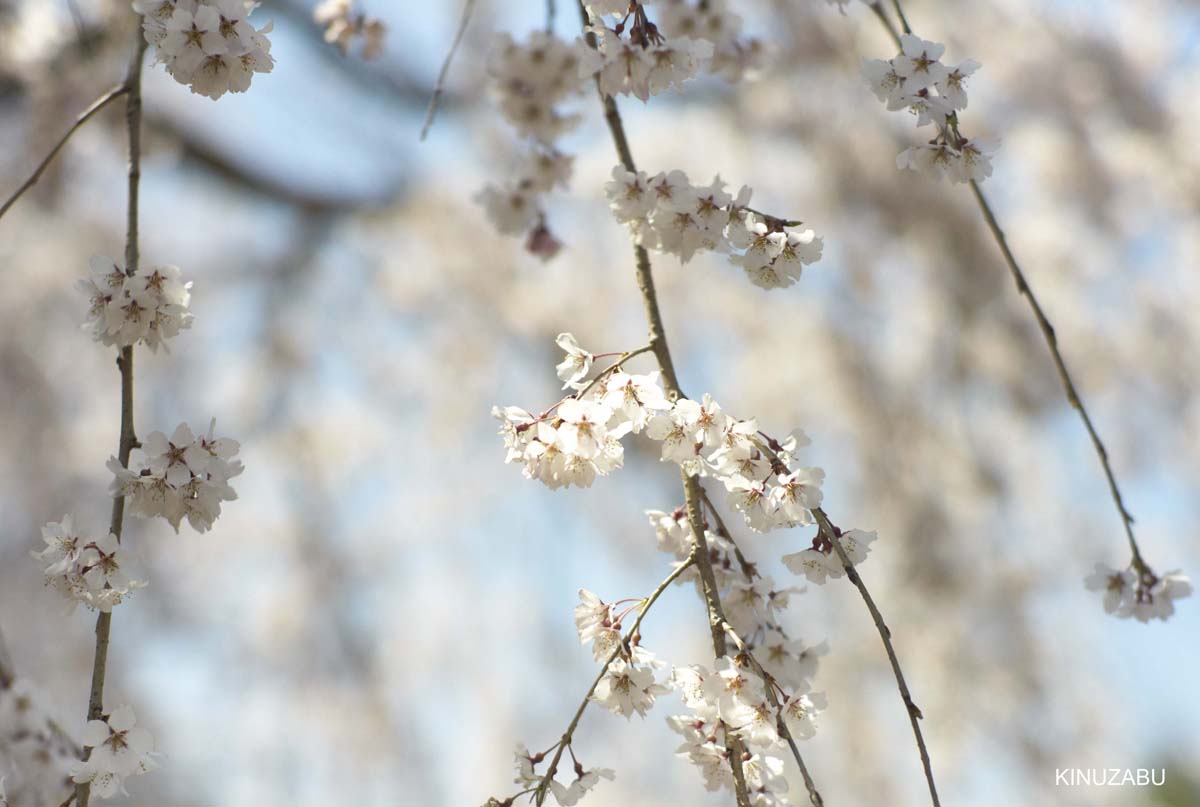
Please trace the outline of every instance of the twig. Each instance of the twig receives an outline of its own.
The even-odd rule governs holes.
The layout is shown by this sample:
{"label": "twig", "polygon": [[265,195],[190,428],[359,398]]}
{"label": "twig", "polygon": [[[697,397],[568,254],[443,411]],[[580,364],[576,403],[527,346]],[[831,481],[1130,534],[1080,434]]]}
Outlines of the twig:
{"label": "twig", "polygon": [[819,507],[812,510],[821,531],[837,553],[849,580],[858,590],[869,611],[886,650],[900,693],[910,720],[934,807],[940,807],[929,755],[919,723],[924,716],[912,699],[891,640],[891,633],[874,601],[840,541],[841,531],[833,525],[824,511]]}
{"label": "twig", "polygon": [[890,36],[898,48],[902,47],[900,34],[878,0],[874,2],[870,3],[870,8],[887,30]]}
{"label": "twig", "polygon": [[37,183],[43,173],[58,153],[77,130],[98,112],[118,97],[130,91],[128,85],[123,83],[111,89],[96,100],[79,115],[71,126],[36,168],[32,174],[0,207],[1,218],[27,190]]}
{"label": "twig", "polygon": [[1047,317],[1008,245],[1005,237],[978,183],[972,180],[970,186],[986,223],[1002,254],[1019,292],[1027,301],[1050,352],[1068,401],[1077,412],[1091,440],[1104,472],[1112,499],[1120,515],[1135,565],[1141,574],[1149,574],[1149,568],[1142,558],[1133,530],[1134,519],[1126,507],[1105,446],[1074,383],[1058,345],[1055,329]]}
{"label": "twig", "polygon": [[459,25],[451,46],[444,60],[432,93],[419,137],[419,141],[424,141],[434,121],[444,89],[449,69],[459,47],[469,23],[475,4],[476,0],[465,0],[464,6]]}
{"label": "twig", "polygon": [[[1105,446],[1076,387],[1059,347],[1055,329],[1042,308],[1025,275],[1008,245],[1005,235],[978,183],[972,179],[969,184],[978,207],[1013,279],[1020,295],[1026,299],[1050,353],[1068,402],[1077,412],[1090,438],[1105,475],[1111,497],[1119,513],[1131,552],[1133,564],[1141,576],[1152,575],[1150,568],[1143,559],[1133,531],[1134,518],[1126,506]],[[874,2],[870,6],[899,47],[900,39],[892,23],[878,3]],[[898,0],[892,0],[906,33],[911,32],[905,19]]]}
{"label": "twig", "polygon": [[[147,43],[139,24],[135,32],[136,44],[124,85],[127,95],[126,116],[129,144],[127,225],[125,257],[125,270],[128,275],[136,272],[139,260],[138,229],[142,110],[141,99],[141,73]],[[121,420],[118,453],[118,460],[123,467],[128,467],[130,454],[136,442],[133,421],[133,347],[127,346],[121,349],[117,360],[121,381]],[[96,623],[96,643],[87,717],[89,721],[100,719],[103,713],[103,698],[111,624],[111,612],[101,612]],[[121,540],[124,517],[124,496],[117,495],[113,501],[109,531]],[[76,786],[77,807],[88,807],[90,796],[90,782]]]}
{"label": "twig", "polygon": [[541,805],[545,798],[545,793],[556,772],[564,750],[570,745],[574,733],[595,689],[603,679],[611,665],[636,635],[644,618],[660,596],[681,574],[695,563],[697,553],[695,549],[690,557],[671,572],[641,604],[639,614],[621,642],[616,647],[602,666],[593,682],[585,694],[570,723],[564,732],[545,774],[537,788],[536,804]]}
{"label": "twig", "polygon": [[912,30],[908,23],[900,4],[899,0],[893,0],[893,6],[900,21],[902,30],[906,34],[911,34]]}

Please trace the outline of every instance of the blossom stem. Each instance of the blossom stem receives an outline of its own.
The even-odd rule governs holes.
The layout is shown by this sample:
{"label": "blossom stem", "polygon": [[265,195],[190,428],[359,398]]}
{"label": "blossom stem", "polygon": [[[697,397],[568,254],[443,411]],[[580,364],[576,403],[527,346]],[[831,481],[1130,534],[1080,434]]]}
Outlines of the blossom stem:
{"label": "blossom stem", "polygon": [[639,614],[621,642],[614,649],[600,669],[596,677],[587,691],[568,726],[556,746],[556,751],[546,771],[537,787],[535,802],[539,806],[543,804],[550,783],[553,779],[564,750],[570,747],[574,733],[594,691],[606,674],[610,666],[638,633],[641,623],[651,608],[666,589],[686,570],[696,563],[697,553],[694,549],[692,555],[669,574],[642,603]]}
{"label": "blossom stem", "polygon": [[[1050,353],[1069,404],[1078,414],[1089,436],[1106,478],[1111,497],[1119,513],[1131,552],[1133,565],[1141,575],[1153,574],[1142,556],[1133,530],[1134,518],[1126,506],[1105,446],[1077,389],[1059,347],[1055,329],[1047,316],[1008,244],[1005,235],[978,182],[971,180],[969,184],[978,207],[1011,275],[1019,293],[1027,302]],[[900,36],[879,3],[871,3],[871,8],[887,29],[893,40],[900,46]],[[895,8],[906,33],[911,33],[898,0],[894,0]]]}
{"label": "blossom stem", "polygon": [[940,806],[928,751],[919,723],[924,716],[913,700],[907,685],[891,639],[891,633],[874,601],[840,541],[841,532],[830,520],[825,512],[819,507],[812,510],[820,530],[836,551],[848,578],[858,591],[868,609],[886,650],[901,697],[905,705],[913,731],[934,807]]}
{"label": "blossom stem", "polygon": [[[141,75],[146,43],[139,20],[135,35],[137,39],[124,86],[126,97],[126,118],[129,146],[127,223],[125,258],[127,274],[136,272],[139,258],[138,229],[142,110],[141,99]],[[133,421],[133,346],[121,348],[117,361],[121,380],[121,416],[118,459],[122,467],[128,467],[130,454],[136,443]],[[103,699],[111,625],[111,610],[99,613],[95,629],[96,641],[87,717],[89,721],[100,719],[103,713]],[[124,496],[116,495],[113,501],[109,531],[120,541],[124,520]],[[90,781],[76,786],[76,807],[88,807],[90,796]]]}
{"label": "blossom stem", "polygon": [[74,133],[97,113],[115,99],[129,92],[129,88],[126,82],[110,89],[80,113],[68,130],[56,143],[30,176],[0,207],[1,218],[27,190],[37,183],[43,173]]}

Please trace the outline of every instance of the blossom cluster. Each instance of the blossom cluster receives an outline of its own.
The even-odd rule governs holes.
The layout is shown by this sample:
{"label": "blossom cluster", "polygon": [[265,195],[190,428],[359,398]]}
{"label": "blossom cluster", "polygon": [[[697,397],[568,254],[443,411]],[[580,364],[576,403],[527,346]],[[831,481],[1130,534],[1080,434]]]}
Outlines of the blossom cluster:
{"label": "blossom cluster", "polygon": [[668,37],[705,40],[712,45],[712,54],[705,66],[709,72],[731,83],[752,77],[762,70],[767,53],[761,41],[755,38],[742,36],[743,19],[731,10],[727,0],[663,0],[655,5],[659,16],[658,29]]}
{"label": "blossom cluster", "polygon": [[[661,460],[678,463],[688,474],[714,478],[726,487],[729,503],[755,532],[812,523],[811,509],[820,505],[824,472],[819,468],[795,465],[796,452],[809,442],[799,429],[781,441],[763,435],[754,419],[743,420],[729,415],[707,394],[699,401],[683,398],[669,402],[657,373],[626,374],[619,359],[571,395],[537,416],[519,407],[493,407],[493,416],[500,420],[508,463],[521,462],[526,478],[538,479],[553,489],[573,485],[584,487],[623,464],[623,436],[642,433],[661,444]],[[560,373],[569,372],[569,384],[580,384],[592,362],[568,353],[568,359],[559,366]],[[562,335],[559,341],[588,356],[569,335]]]}
{"label": "blossom cluster", "polygon": [[153,432],[147,437],[126,469],[114,456],[107,464],[114,476],[110,489],[111,495],[126,497],[134,514],[145,517],[163,516],[177,532],[184,517],[199,532],[206,532],[220,514],[222,502],[236,499],[237,495],[228,481],[241,473],[244,466],[235,458],[240,445],[232,439],[214,437],[215,420],[206,434],[196,437],[186,424],[180,424],[169,438],[162,432]]}
{"label": "blossom cluster", "polygon": [[146,586],[145,582],[129,578],[122,566],[127,554],[121,548],[116,536],[110,533],[97,538],[86,538],[76,529],[71,515],[65,515],[61,521],[47,523],[41,530],[46,545],[41,551],[30,553],[45,564],[44,571],[45,582],[69,600],[72,609],[80,602],[93,609],[109,612],[134,590]]}
{"label": "blossom cluster", "polygon": [[91,783],[91,794],[106,799],[124,790],[124,781],[128,776],[145,774],[159,767],[153,757],[153,738],[147,730],[137,726],[133,709],[122,705],[100,719],[88,721],[83,734],[83,745],[91,749],[87,759],[77,762],[71,770],[72,780],[78,784]]}
{"label": "blossom cluster", "polygon": [[90,330],[95,340],[105,345],[127,347],[141,342],[154,351],[179,332],[190,327],[193,315],[188,311],[191,283],[180,281],[180,270],[173,266],[139,267],[131,273],[106,256],[95,256],[91,259],[89,277],[77,280],[77,288],[89,297],[90,303],[85,329]]}
{"label": "blossom cluster", "polygon": [[256,30],[247,19],[258,3],[253,0],[133,0],[133,9],[143,16],[143,28],[147,42],[155,46],[155,61],[165,65],[167,72],[180,83],[188,85],[193,92],[216,100],[227,92],[239,93],[248,90],[254,74],[271,72],[274,64],[268,34],[272,29],[272,23]]}
{"label": "blossom cluster", "polygon": [[548,228],[540,197],[557,187],[567,188],[574,159],[556,149],[555,142],[579,122],[579,115],[559,112],[558,105],[581,88],[582,82],[578,74],[579,52],[568,43],[546,32],[534,32],[525,44],[519,44],[508,34],[498,34],[489,53],[488,70],[499,107],[504,117],[528,143],[526,155],[519,161],[512,176],[502,184],[489,184],[475,196],[499,232],[512,235],[527,234],[527,249],[545,260],[554,257],[561,245]]}
{"label": "blossom cluster", "polygon": [[780,702],[778,711],[771,703],[766,690],[768,684],[754,671],[746,655],[718,657],[712,670],[700,665],[674,668],[671,679],[673,687],[679,691],[690,713],[668,717],[668,725],[684,739],[677,753],[698,767],[708,790],[734,787],[727,743],[732,736],[741,740],[746,750],[742,760],[742,767],[752,804],[768,807],[787,805],[788,782],[783,774],[784,764],[779,754],[786,742],[779,732],[780,715],[791,736],[802,739],[811,738],[815,732],[815,718],[827,703],[823,694],[795,691]]}
{"label": "blossom cluster", "polygon": [[[615,771],[606,768],[586,769],[576,759],[574,765],[575,778],[568,784],[564,784],[556,778],[551,778],[547,784],[547,789],[554,797],[557,803],[563,807],[573,807],[592,789],[603,779],[612,780],[615,776]],[[521,788],[523,793],[531,792],[540,788],[547,773],[539,773],[536,768],[545,761],[548,752],[531,753],[524,744],[518,743],[514,752],[516,773],[513,781]],[[483,807],[512,807],[516,799],[512,797],[502,800],[492,797],[487,800]]]}
{"label": "blossom cluster", "polygon": [[[644,101],[669,89],[681,90],[684,82],[696,76],[714,52],[713,44],[706,40],[680,36],[675,37],[665,36],[647,16],[641,3],[595,2],[587,4],[593,13],[593,24],[587,28],[592,42],[580,41],[579,70],[582,78],[596,78],[601,93],[607,96],[632,95]],[[602,21],[605,14],[625,14],[625,18],[612,29]]]}
{"label": "blossom cluster", "polygon": [[811,229],[797,231],[788,227],[791,223],[761,214],[748,208],[752,190],[744,185],[735,197],[725,191],[725,184],[718,176],[707,186],[692,185],[684,171],[674,170],[650,177],[644,172],[631,172],[619,165],[613,169],[612,178],[604,188],[615,218],[628,226],[636,242],[646,248],[676,255],[684,263],[700,251],[713,251],[728,255],[730,262],[742,268],[753,283],[767,289],[791,286],[800,278],[803,267],[820,259],[823,243]]}
{"label": "blossom cluster", "polygon": [[1165,620],[1175,612],[1174,601],[1188,597],[1192,594],[1192,586],[1189,579],[1179,571],[1172,571],[1159,576],[1143,566],[1141,570],[1134,563],[1122,570],[1112,569],[1101,563],[1097,563],[1093,572],[1084,581],[1087,589],[1103,592],[1103,605],[1106,612],[1121,618],[1134,618],[1144,623],[1154,619]]}
{"label": "blossom cluster", "polygon": [[4,790],[13,806],[31,804],[59,805],[67,798],[70,781],[70,770],[77,757],[77,751],[69,737],[53,722],[40,694],[28,678],[7,678],[0,670],[0,779],[4,780],[0,789],[0,805],[5,805]]}
{"label": "blossom cluster", "polygon": [[[846,571],[841,559],[834,549],[832,542],[820,531],[813,541],[812,547],[797,553],[784,556],[782,560],[789,570],[798,575],[803,574],[811,583],[823,584],[829,578],[840,578]],[[871,543],[878,538],[877,533],[854,529],[843,532],[838,531],[838,540],[851,563],[856,566],[865,561]]]}
{"label": "blossom cluster", "polygon": [[980,66],[978,62],[968,59],[954,66],[945,65],[940,60],[945,48],[941,44],[924,40],[911,34],[901,36],[901,52],[889,60],[868,60],[863,63],[863,74],[875,95],[892,111],[907,109],[916,116],[918,128],[933,123],[938,133],[929,142],[906,149],[897,158],[897,166],[920,172],[938,179],[947,178],[954,182],[982,181],[992,174],[991,156],[997,145],[989,141],[967,138],[959,132],[958,112],[967,107],[966,81]]}
{"label": "blossom cluster", "polygon": [[362,40],[361,54],[364,59],[371,60],[382,54],[384,38],[387,32],[386,26],[381,20],[353,10],[354,0],[324,0],[313,11],[313,20],[324,28],[324,39],[327,43],[336,45],[344,56],[357,38]]}

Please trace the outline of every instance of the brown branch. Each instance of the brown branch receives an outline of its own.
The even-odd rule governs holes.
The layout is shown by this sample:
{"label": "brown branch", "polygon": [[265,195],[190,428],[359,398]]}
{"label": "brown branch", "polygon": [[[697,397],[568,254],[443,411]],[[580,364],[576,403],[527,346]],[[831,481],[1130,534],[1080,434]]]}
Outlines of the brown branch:
{"label": "brown branch", "polygon": [[[978,182],[971,180],[969,184],[978,207],[1011,275],[1019,293],[1027,302],[1049,351],[1068,402],[1078,414],[1090,438],[1106,479],[1112,500],[1119,514],[1131,552],[1133,564],[1142,577],[1153,574],[1143,559],[1133,530],[1134,518],[1126,506],[1105,446],[1079,393],[1059,347],[1055,330],[1010,248],[1003,232]],[[894,26],[877,1],[870,6],[899,47],[900,39]],[[898,0],[894,0],[894,5],[906,33],[911,33]]]}
{"label": "brown branch", "polygon": [[444,89],[449,69],[463,38],[473,12],[476,0],[465,0],[460,22],[454,38],[440,70],[427,110],[426,115],[419,137],[419,141],[424,141],[434,121]]}
{"label": "brown branch", "polygon": [[128,92],[129,88],[128,84],[124,83],[111,89],[101,96],[82,112],[67,131],[57,142],[31,175],[0,207],[0,218],[4,215],[26,191],[38,182],[42,174],[71,137],[80,128],[98,112],[118,97]]}
{"label": "brown branch", "polygon": [[[125,258],[125,272],[131,275],[136,272],[139,260],[138,229],[142,110],[141,97],[141,73],[147,43],[139,23],[135,32],[136,43],[124,86],[127,95],[126,112],[129,148],[127,223]],[[118,453],[118,460],[123,467],[128,467],[130,454],[136,442],[133,421],[133,347],[127,346],[121,349],[117,360],[121,381],[121,420]],[[111,611],[99,613],[96,625],[96,643],[87,717],[89,721],[100,719],[103,713],[103,699],[111,625]],[[124,496],[117,495],[113,501],[109,531],[121,540],[124,517]],[[90,796],[90,782],[76,786],[76,807],[88,807]]]}
{"label": "brown branch", "polygon": [[905,705],[913,731],[934,807],[940,807],[929,755],[919,722],[924,716],[913,700],[907,685],[892,642],[891,633],[874,601],[840,541],[841,531],[833,525],[824,511],[819,507],[812,510],[821,531],[837,553],[849,580],[857,589],[869,611],[886,650],[901,697]]}
{"label": "brown branch", "polygon": [[570,723],[557,744],[557,749],[545,773],[536,789],[535,802],[539,806],[544,802],[549,784],[553,779],[564,751],[570,745],[575,731],[595,689],[603,679],[611,665],[638,634],[643,620],[651,608],[662,594],[681,574],[695,563],[697,553],[695,549],[688,559],[673,570],[641,604],[639,614],[621,642],[614,649],[599,671],[593,682],[585,694]]}

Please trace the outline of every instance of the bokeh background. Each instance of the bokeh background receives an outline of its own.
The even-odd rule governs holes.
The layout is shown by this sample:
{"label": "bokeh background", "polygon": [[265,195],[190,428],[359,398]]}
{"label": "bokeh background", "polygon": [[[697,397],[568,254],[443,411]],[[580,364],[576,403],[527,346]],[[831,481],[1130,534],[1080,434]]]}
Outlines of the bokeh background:
{"label": "bokeh background", "polygon": [[[519,145],[486,96],[483,58],[494,30],[523,34],[544,24],[541,0],[481,0],[451,73],[442,112],[425,144],[416,135],[461,5],[370,0],[359,5],[390,25],[384,57],[368,63],[323,44],[308,2],[268,1],[254,17],[274,20],[275,71],[215,104],[147,68],[142,260],[178,264],[194,282],[195,325],[162,354],[138,358],[138,431],[216,421],[243,444],[238,494],[209,535],[133,520],[126,533],[151,584],[115,613],[107,701],[132,703],[162,752],[162,771],[130,781],[126,805],[473,805],[510,791],[512,744],[546,747],[561,733],[596,669],[572,629],[577,587],[611,598],[643,595],[666,573],[642,511],[680,504],[677,474],[635,441],[622,470],[587,490],[549,491],[504,464],[491,405],[543,406],[557,398],[555,334],[570,329],[592,350],[623,350],[645,341],[627,236],[608,214],[600,189],[615,159],[593,95],[580,96],[573,189],[553,196],[551,222],[567,247],[547,264],[492,230],[470,196],[504,174]],[[865,5],[841,15],[821,1],[745,3],[746,31],[771,46],[770,66],[755,83],[695,82],[687,94],[621,103],[640,167],[752,185],[758,207],[803,219],[825,237],[826,254],[793,289],[764,293],[718,257],[656,261],[661,298],[683,385],[781,433],[800,425],[814,438],[807,459],[827,469],[827,508],[841,523],[881,533],[863,574],[888,619],[918,704],[945,804],[1200,805],[1200,603],[1185,600],[1170,622],[1144,625],[1109,618],[1081,581],[1096,562],[1125,563],[1124,539],[1092,451],[966,189],[896,171],[894,155],[917,137],[907,117],[886,112],[859,79],[858,61],[895,52]],[[1200,103],[1200,3],[1157,0],[910,0],[906,10],[918,34],[947,43],[949,60],[978,59],[965,128],[1004,142],[986,191],[1056,326],[1069,363],[1110,448],[1148,560],[1158,570],[1200,571],[1200,273]],[[78,734],[86,706],[94,618],[82,610],[66,617],[30,557],[42,524],[69,512],[92,529],[107,522],[105,461],[116,448],[119,402],[114,360],[79,328],[86,302],[72,287],[92,254],[121,254],[124,229],[124,129],[119,103],[78,133],[37,187],[0,222],[0,630],[17,673],[36,682],[57,721]],[[911,733],[875,630],[851,586],[830,584],[795,598],[784,623],[805,640],[832,644],[816,681],[831,703],[804,754],[829,805],[927,804]],[[0,196],[15,188],[77,112],[123,75],[134,19],[125,2],[9,0],[0,4]],[[668,697],[641,721],[589,709],[574,745],[584,763],[618,769],[587,805],[715,805],[662,719],[679,707]],[[709,659],[703,608],[689,589],[672,589],[647,620],[645,643],[675,664]],[[1166,788],[1055,788],[1060,767],[1169,768]],[[778,558],[811,540],[803,530],[743,538],[744,548],[782,579]],[[559,0],[558,32],[576,36],[576,10]]]}

